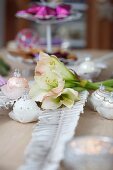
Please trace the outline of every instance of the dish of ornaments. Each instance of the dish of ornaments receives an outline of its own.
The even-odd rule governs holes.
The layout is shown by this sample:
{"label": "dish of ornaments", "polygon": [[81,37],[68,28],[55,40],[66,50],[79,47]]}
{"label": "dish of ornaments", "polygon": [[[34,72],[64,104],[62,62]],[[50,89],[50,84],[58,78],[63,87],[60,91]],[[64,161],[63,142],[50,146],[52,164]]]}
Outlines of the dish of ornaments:
{"label": "dish of ornaments", "polygon": [[22,18],[29,20],[34,21],[37,23],[42,24],[52,24],[65,22],[70,21],[76,20],[81,19],[79,18],[83,15],[79,12],[74,10],[71,5],[67,4],[55,4],[54,8],[53,5],[51,8],[51,4],[45,4],[41,5],[35,4],[33,5],[27,9],[25,10],[18,11],[16,14],[17,17]]}
{"label": "dish of ornaments", "polygon": [[[46,51],[43,49],[37,49],[39,48],[34,49],[30,49],[30,51],[27,51],[19,49],[15,44],[15,49],[7,48],[7,57],[11,60],[19,61],[20,63],[23,62],[28,64],[32,63],[30,64],[35,65],[37,61],[40,51]],[[70,52],[67,50],[63,50],[59,48],[56,49],[51,53],[56,56],[61,60],[59,61],[61,61],[65,64],[71,64],[71,65],[76,62],[79,62],[80,60],[75,53],[71,52]],[[16,44],[14,41],[13,44],[15,43]]]}

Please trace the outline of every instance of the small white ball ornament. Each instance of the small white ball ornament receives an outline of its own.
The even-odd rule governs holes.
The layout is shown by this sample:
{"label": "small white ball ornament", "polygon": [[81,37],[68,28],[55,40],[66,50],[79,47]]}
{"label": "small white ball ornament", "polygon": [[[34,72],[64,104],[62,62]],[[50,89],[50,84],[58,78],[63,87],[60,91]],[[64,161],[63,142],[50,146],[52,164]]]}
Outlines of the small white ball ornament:
{"label": "small white ball ornament", "polygon": [[101,104],[101,105],[96,108],[97,111],[100,115],[101,116],[107,119],[113,119],[113,93],[110,93],[110,95],[106,97],[105,98]]}
{"label": "small white ball ornament", "polygon": [[25,94],[24,96],[17,101],[16,102],[14,105],[13,109],[14,110],[9,113],[9,117],[12,118],[12,119],[22,123],[26,123],[33,122],[38,120],[38,116],[41,111],[39,107],[37,106],[36,102],[30,99],[28,95],[29,94]]}

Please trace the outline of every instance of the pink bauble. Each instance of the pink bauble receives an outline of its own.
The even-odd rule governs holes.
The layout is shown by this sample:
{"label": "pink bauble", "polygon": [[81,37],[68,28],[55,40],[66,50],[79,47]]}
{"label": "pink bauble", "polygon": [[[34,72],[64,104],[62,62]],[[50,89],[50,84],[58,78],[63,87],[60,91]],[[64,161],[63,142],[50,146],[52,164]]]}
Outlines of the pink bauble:
{"label": "pink bauble", "polygon": [[1,89],[1,90],[6,97],[7,95],[7,98],[12,99],[17,99],[21,97],[22,97],[23,93],[28,89],[29,89],[28,81],[24,78],[20,77],[14,77],[10,78],[7,82],[7,84],[2,86]]}
{"label": "pink bauble", "polygon": [[23,93],[24,95],[25,89],[23,88],[19,88],[13,87],[12,89],[7,85],[5,85],[1,87],[1,90],[2,92],[7,98],[15,100],[21,97],[22,97]]}
{"label": "pink bauble", "polygon": [[28,88],[29,87],[28,82],[25,78],[19,77],[13,77],[9,79],[7,83],[7,84],[9,87],[10,88],[16,87],[17,88]]}
{"label": "pink bauble", "polygon": [[38,45],[39,38],[37,32],[31,29],[24,29],[20,31],[17,35],[15,39],[16,40],[17,48],[18,48],[24,51],[30,51],[30,49],[36,48]]}

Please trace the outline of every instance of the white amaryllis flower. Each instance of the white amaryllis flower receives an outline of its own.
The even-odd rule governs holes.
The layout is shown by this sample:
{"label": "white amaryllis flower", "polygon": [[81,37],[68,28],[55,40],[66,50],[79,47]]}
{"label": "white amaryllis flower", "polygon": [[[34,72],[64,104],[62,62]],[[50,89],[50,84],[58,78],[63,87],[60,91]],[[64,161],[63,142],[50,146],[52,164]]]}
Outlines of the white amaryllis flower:
{"label": "white amaryllis flower", "polygon": [[76,75],[71,72],[63,63],[59,61],[57,57],[52,55],[53,56],[49,56],[48,54],[41,52],[40,51],[39,58],[39,62],[38,60],[37,65],[35,69],[35,76],[40,76],[48,73],[49,72],[53,72],[53,71],[60,75],[63,78],[61,79],[68,80],[76,80],[77,76],[76,78]]}
{"label": "white amaryllis flower", "polygon": [[34,77],[35,81],[35,83],[30,90],[30,93],[29,93],[32,99],[34,99],[36,101],[42,102],[42,101],[46,96],[57,95],[62,91],[64,87],[65,81],[62,80],[60,76],[53,72],[48,72],[50,73],[40,76],[36,76]]}
{"label": "white amaryllis flower", "polygon": [[69,108],[71,108],[74,104],[75,102],[79,100],[79,96],[78,92],[70,88],[66,88],[63,90],[57,95],[55,94],[50,96],[46,96],[43,100],[42,102],[42,106],[40,106],[44,109],[56,109],[63,105]]}
{"label": "white amaryllis flower", "polygon": [[31,87],[30,91],[29,95],[30,93],[31,98],[38,102],[42,102],[42,108],[45,109],[55,109],[61,106],[62,105],[69,107],[69,108],[72,107],[75,101],[78,100],[78,92],[75,91],[75,90],[68,88],[72,82],[76,80],[78,81],[78,79],[75,74],[70,71],[67,67],[54,56],[49,56],[49,55],[42,52],[41,52],[39,56],[39,60],[37,63],[37,65],[35,71],[35,75],[34,80],[35,78],[35,84]]}

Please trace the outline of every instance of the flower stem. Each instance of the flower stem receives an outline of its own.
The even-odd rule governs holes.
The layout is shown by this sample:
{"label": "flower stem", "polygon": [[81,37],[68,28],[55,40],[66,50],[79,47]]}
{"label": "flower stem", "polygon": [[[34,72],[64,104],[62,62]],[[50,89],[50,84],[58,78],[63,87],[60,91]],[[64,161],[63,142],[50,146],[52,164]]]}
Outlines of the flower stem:
{"label": "flower stem", "polygon": [[79,87],[74,87],[73,89],[79,92],[85,91],[86,89],[87,88]]}
{"label": "flower stem", "polygon": [[106,86],[113,87],[113,79],[108,79],[110,80],[100,81],[102,82],[96,82],[95,84],[99,85],[103,84],[101,85]]}
{"label": "flower stem", "polygon": [[105,90],[109,91],[113,91],[113,80],[108,80],[104,81],[98,82],[95,83],[87,81],[87,82],[84,87],[85,88],[88,90],[95,90],[99,88],[101,86],[99,85],[104,85],[105,86]]}
{"label": "flower stem", "polygon": [[72,80],[66,81],[65,86],[65,88],[72,88],[80,92],[80,91],[87,90],[97,90],[101,85],[105,86],[105,90],[109,91],[113,91],[113,79],[109,79],[111,80],[107,80],[99,82],[89,82],[88,80],[84,80],[76,81]]}

